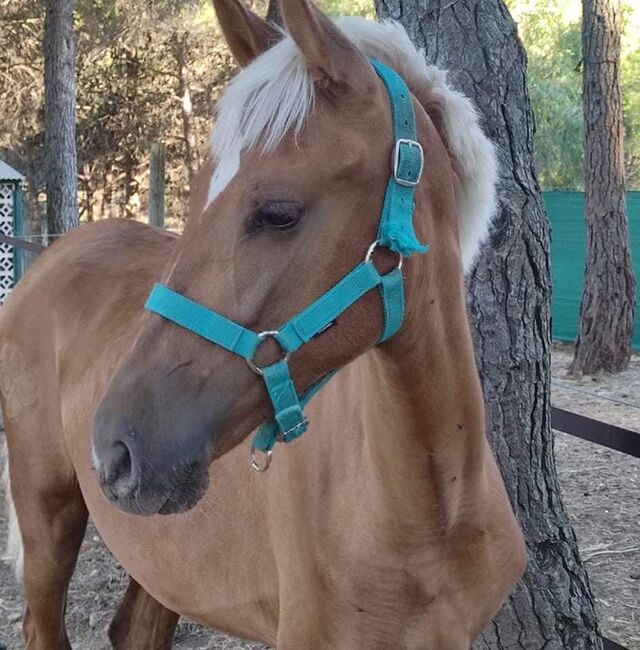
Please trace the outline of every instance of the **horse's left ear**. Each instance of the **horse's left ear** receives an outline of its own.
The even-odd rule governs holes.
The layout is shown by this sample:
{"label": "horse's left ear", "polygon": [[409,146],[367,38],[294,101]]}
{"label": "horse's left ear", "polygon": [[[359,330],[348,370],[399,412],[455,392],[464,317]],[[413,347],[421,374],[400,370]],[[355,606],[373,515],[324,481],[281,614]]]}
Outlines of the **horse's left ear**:
{"label": "horse's left ear", "polygon": [[241,67],[245,67],[256,57],[277,43],[282,38],[282,34],[277,28],[248,9],[241,0],[213,0],[214,8],[224,36],[235,59]]}
{"label": "horse's left ear", "polygon": [[366,58],[339,28],[311,2],[307,0],[281,0],[281,9],[285,25],[304,57],[308,68],[314,79],[322,85],[337,84],[343,86],[357,86],[368,78],[373,71]]}

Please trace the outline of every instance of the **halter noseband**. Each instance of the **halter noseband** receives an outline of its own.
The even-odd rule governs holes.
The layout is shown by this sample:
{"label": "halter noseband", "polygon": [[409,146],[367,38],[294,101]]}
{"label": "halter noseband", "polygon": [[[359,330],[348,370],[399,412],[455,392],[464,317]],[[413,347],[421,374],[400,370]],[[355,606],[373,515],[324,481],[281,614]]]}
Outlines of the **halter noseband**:
{"label": "halter noseband", "polygon": [[[252,448],[252,466],[259,472],[269,468],[273,448],[276,442],[290,442],[306,431],[308,424],[303,409],[311,399],[331,378],[337,370],[328,373],[299,395],[291,378],[288,363],[290,355],[333,324],[340,315],[369,291],[377,287],[383,304],[384,324],[379,343],[388,339],[398,331],[403,321],[404,307],[402,268],[403,257],[426,252],[427,248],[417,240],[413,227],[414,193],[423,171],[424,161],[422,147],[417,141],[415,119],[410,91],[401,77],[389,67],[372,59],[372,65],[384,84],[390,98],[395,143],[393,152],[392,173],[387,185],[377,238],[369,247],[363,261],[329,290],[278,329],[257,333],[180,294],[165,286],[156,284],[148,297],[145,308],[221,347],[244,358],[252,371],[263,378],[273,407],[274,417],[257,429]],[[263,368],[256,365],[255,357],[259,347],[266,338],[272,338],[282,349],[282,359]],[[398,254],[398,266],[383,276],[376,269],[371,258],[376,247],[385,247]],[[266,456],[261,464],[258,458],[258,450]]]}

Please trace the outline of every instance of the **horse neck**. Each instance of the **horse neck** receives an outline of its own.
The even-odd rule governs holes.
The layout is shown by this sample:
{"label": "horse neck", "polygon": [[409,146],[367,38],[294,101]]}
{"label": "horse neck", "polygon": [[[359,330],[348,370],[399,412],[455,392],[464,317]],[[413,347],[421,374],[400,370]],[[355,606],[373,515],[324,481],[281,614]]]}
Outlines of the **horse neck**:
{"label": "horse neck", "polygon": [[406,268],[407,310],[403,327],[395,337],[366,356],[367,385],[372,388],[367,392],[364,427],[368,488],[373,493],[383,519],[387,519],[389,533],[397,538],[399,521],[411,527],[438,524],[450,528],[479,510],[472,507],[483,494],[486,445],[483,401],[465,308],[464,288],[458,248],[453,203],[452,198],[449,203],[453,221],[443,218],[430,230],[431,249],[426,255],[412,259]]}

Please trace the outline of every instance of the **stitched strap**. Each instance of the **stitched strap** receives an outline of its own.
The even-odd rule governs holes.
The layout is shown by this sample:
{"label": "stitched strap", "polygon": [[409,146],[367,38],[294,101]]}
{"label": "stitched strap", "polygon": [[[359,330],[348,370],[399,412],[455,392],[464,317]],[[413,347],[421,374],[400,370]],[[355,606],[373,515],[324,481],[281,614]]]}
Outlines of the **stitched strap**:
{"label": "stitched strap", "polygon": [[282,326],[275,338],[287,352],[293,352],[329,326],[336,318],[366,293],[381,283],[382,279],[372,263],[363,262],[318,299]]}
{"label": "stitched strap", "polygon": [[380,338],[380,342],[384,342],[396,334],[402,325],[404,313],[404,301],[402,269],[395,269],[395,270],[383,276],[379,287],[384,313],[384,327]]}
{"label": "stitched strap", "polygon": [[145,304],[145,308],[200,336],[205,339],[245,358],[252,358],[260,342],[257,334],[198,303],[184,296],[161,284],[155,284]]}
{"label": "stitched strap", "polygon": [[[268,449],[272,447],[276,439],[283,442],[289,442],[303,434],[307,428],[307,421],[304,415],[295,387],[291,378],[287,362],[282,360],[263,369],[263,376],[274,410],[274,418],[276,425],[275,439],[269,441],[270,445]],[[253,445],[263,450],[262,446],[258,447],[255,440]]]}
{"label": "stitched strap", "polygon": [[370,62],[377,74],[384,83],[390,102],[392,117],[394,140],[406,139],[416,140],[415,116],[410,92],[406,84],[397,72],[385,64],[375,59],[370,59]]}
{"label": "stitched strap", "polygon": [[[272,419],[260,426],[255,435],[253,441],[253,447],[264,452],[271,450],[279,439],[278,421]],[[326,375],[316,382],[299,396],[299,402],[300,406],[303,411],[312,398],[324,387],[337,372],[337,369]],[[297,430],[288,435],[284,438],[284,442],[290,442],[306,431],[308,422],[305,417],[305,426],[303,430],[298,433]]]}
{"label": "stitched strap", "polygon": [[392,113],[395,145],[391,176],[388,182],[377,238],[381,244],[407,257],[414,253],[423,253],[428,250],[416,237],[413,225],[413,219],[415,187],[420,178],[423,168],[423,152],[417,140],[414,109],[410,92],[404,80],[393,70],[379,61],[369,60],[383,82],[388,93]]}

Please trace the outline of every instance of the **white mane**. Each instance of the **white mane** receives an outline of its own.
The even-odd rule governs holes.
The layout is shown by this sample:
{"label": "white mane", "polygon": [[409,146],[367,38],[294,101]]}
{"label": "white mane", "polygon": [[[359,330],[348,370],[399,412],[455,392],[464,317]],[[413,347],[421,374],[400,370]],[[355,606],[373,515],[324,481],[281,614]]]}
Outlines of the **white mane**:
{"label": "white mane", "polygon": [[[493,145],[482,132],[477,111],[469,99],[448,85],[445,72],[434,66],[428,65],[422,52],[413,45],[403,27],[392,21],[378,23],[355,17],[337,18],[336,23],[367,56],[378,59],[394,68],[418,96],[429,95],[441,108],[447,145],[456,162],[460,182],[456,194],[464,271],[469,271],[480,246],[486,236],[495,208],[495,188],[497,177],[497,163]],[[260,144],[265,151],[273,150],[288,133],[299,134],[314,106],[314,84],[304,65],[303,57],[290,36],[284,35],[280,42],[260,56],[232,80],[218,105],[218,116],[212,139],[213,154],[219,164],[210,186],[209,202],[218,195],[238,170],[240,153]]]}

